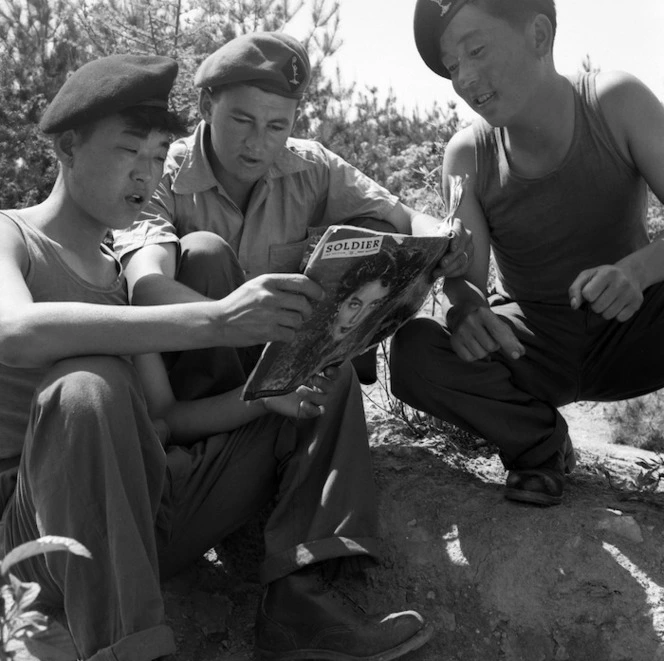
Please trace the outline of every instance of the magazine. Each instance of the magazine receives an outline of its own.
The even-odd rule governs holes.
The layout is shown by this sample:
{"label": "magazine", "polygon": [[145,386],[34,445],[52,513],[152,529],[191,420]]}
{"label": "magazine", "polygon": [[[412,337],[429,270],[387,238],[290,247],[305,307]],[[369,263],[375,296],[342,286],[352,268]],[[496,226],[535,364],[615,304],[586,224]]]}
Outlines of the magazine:
{"label": "magazine", "polygon": [[[416,236],[380,232],[347,225],[334,225],[327,228],[315,245],[307,261],[304,273],[326,290],[326,298],[313,304],[313,312],[291,342],[272,342],[267,344],[243,391],[243,399],[250,400],[292,392],[328,366],[335,365],[356,356],[390,336],[422,307],[433,285],[432,272],[449,247],[451,234],[436,236]],[[460,197],[460,188],[452,206],[455,211]]]}

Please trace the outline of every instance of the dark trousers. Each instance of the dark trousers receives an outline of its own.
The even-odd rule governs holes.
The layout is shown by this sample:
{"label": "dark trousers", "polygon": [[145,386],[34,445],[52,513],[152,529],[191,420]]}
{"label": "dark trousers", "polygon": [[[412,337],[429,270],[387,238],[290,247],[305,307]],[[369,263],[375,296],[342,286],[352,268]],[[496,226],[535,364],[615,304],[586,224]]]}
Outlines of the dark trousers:
{"label": "dark trousers", "polygon": [[[218,434],[189,446],[162,447],[148,413],[138,378],[129,360],[110,356],[89,356],[59,361],[36,392],[15,491],[4,514],[7,549],[42,535],[62,535],[76,539],[92,551],[92,560],[61,552],[30,558],[15,567],[22,579],[40,582],[45,600],[63,606],[78,653],[83,659],[148,661],[175,651],[171,631],[165,624],[159,580],[182,569],[263,508],[276,495],[277,501],[265,528],[266,555],[261,570],[262,581],[270,582],[312,562],[352,555],[376,555],[376,500],[359,384],[350,365],[345,364],[323,417],[297,422],[269,414],[231,432]],[[222,391],[242,377],[242,363],[234,349],[206,352],[187,352],[175,357],[174,384],[184,398]],[[235,286],[223,278],[235,272],[233,253],[220,239],[193,235],[183,242],[182,279],[208,279],[207,295]]]}
{"label": "dark trousers", "polygon": [[396,334],[391,344],[391,376],[393,393],[408,404],[483,437],[498,447],[506,469],[536,467],[554,454],[564,441],[568,428],[557,407],[576,401],[615,401],[645,394],[664,387],[664,283],[647,288],[641,309],[627,322],[607,321],[589,309],[575,311],[568,307],[535,303],[519,303],[495,296],[490,300],[492,310],[510,325],[527,351],[523,357],[515,361],[498,352],[481,361],[463,362],[450,345],[450,334],[441,319],[417,318],[404,325]]}

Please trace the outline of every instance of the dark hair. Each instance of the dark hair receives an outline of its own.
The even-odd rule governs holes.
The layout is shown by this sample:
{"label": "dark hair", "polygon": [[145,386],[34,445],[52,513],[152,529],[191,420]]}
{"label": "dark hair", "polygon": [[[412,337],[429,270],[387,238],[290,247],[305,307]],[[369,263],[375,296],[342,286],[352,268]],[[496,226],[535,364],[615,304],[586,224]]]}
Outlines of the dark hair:
{"label": "dark hair", "polygon": [[398,273],[394,257],[389,253],[385,252],[381,252],[371,259],[365,259],[360,266],[356,268],[352,267],[347,270],[341,278],[335,294],[335,301],[341,302],[364,285],[375,281],[379,281],[383,287],[391,287],[397,279]]}
{"label": "dark hair", "polygon": [[[173,137],[180,137],[188,133],[188,129],[184,121],[178,114],[165,108],[149,106],[134,106],[117,112],[117,115],[123,118],[131,129],[136,130],[147,135],[153,130],[164,132]],[[84,141],[88,139],[93,132],[99,120],[95,120],[76,129]]]}
{"label": "dark hair", "polygon": [[539,14],[545,15],[551,23],[553,30],[553,37],[555,38],[557,26],[557,17],[556,13],[555,0],[469,0],[469,4],[474,4],[478,5],[489,14],[497,18],[502,19],[515,26],[523,27],[527,21]]}

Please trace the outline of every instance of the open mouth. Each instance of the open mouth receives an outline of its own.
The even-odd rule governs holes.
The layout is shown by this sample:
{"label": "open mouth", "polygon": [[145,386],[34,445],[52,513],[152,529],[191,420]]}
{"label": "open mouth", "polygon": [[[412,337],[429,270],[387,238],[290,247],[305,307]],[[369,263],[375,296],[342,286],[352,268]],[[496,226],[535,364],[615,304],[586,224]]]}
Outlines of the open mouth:
{"label": "open mouth", "polygon": [[476,108],[481,108],[493,99],[495,95],[495,92],[491,92],[489,93],[485,93],[478,96],[473,99],[473,106]]}
{"label": "open mouth", "polygon": [[141,205],[145,202],[145,198],[143,195],[137,194],[132,194],[127,198],[130,203],[134,205]]}

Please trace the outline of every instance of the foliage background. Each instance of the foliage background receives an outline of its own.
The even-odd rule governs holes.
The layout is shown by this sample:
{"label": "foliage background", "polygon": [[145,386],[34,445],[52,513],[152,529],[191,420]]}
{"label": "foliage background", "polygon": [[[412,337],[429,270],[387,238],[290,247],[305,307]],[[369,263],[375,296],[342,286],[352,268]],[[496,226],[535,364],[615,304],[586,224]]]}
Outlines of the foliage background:
{"label": "foliage background", "polygon": [[149,53],[173,56],[181,66],[173,96],[173,108],[182,115],[191,129],[197,121],[197,95],[192,83],[195,70],[208,54],[239,34],[259,29],[278,30],[296,16],[310,26],[305,42],[312,57],[313,79],[295,135],[318,140],[411,203],[420,207],[440,204],[437,193],[438,175],[443,147],[460,123],[454,106],[431,109],[425,113],[406,116],[398,110],[395,98],[379,99],[376,89],[359,93],[351,86],[341,86],[338,77],[325,74],[323,65],[341,46],[338,2],[331,0],[0,0],[0,177],[4,184],[0,192],[0,209],[32,205],[47,196],[57,173],[48,139],[36,128],[41,114],[68,74],[89,60],[113,53]]}

